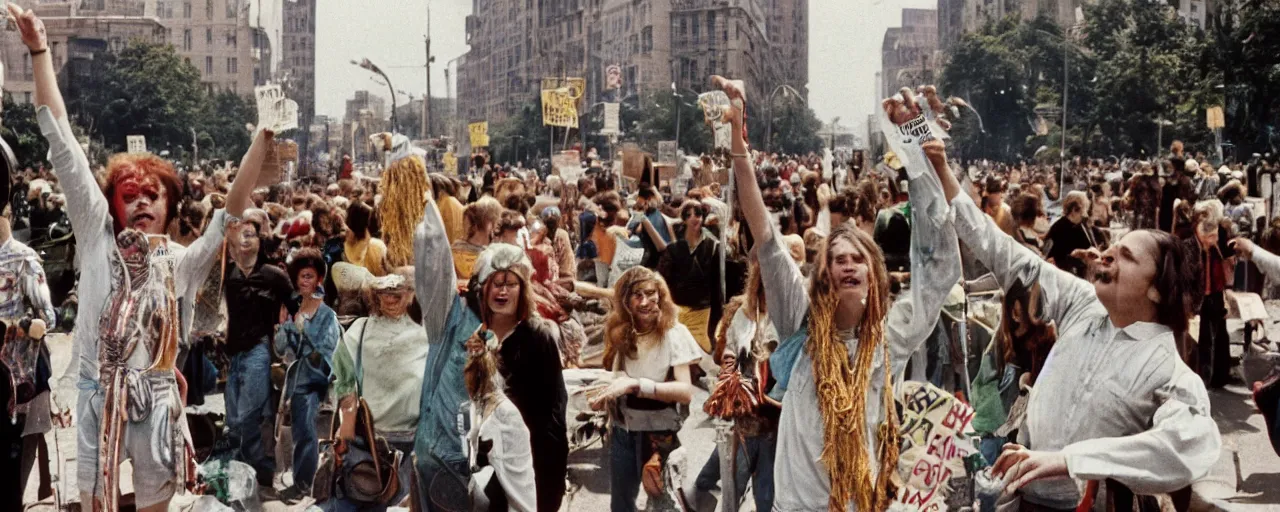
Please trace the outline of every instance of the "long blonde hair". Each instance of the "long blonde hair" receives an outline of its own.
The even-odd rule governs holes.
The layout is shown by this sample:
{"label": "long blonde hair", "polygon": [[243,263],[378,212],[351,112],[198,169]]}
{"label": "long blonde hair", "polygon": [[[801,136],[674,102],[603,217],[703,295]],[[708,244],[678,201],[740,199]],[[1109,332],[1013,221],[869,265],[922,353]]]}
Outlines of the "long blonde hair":
{"label": "long blonde hair", "polygon": [[[810,289],[810,314],[806,350],[812,361],[815,384],[824,427],[824,447],[821,458],[830,473],[831,487],[829,506],[830,510],[845,510],[851,500],[856,502],[858,511],[884,511],[895,494],[890,479],[895,472],[898,456],[897,424],[890,371],[888,367],[889,351],[884,335],[884,322],[890,302],[889,286],[883,253],[869,235],[847,223],[834,228],[818,255]],[[849,242],[866,257],[870,280],[863,318],[858,330],[858,348],[852,363],[845,344],[837,330],[834,317],[840,300],[836,281],[830,275],[829,260],[832,247],[840,240]],[[883,401],[885,420],[879,427],[878,476],[873,483],[867,449],[866,411],[868,394],[876,351],[882,352],[885,362]]]}
{"label": "long blonde hair", "polygon": [[636,334],[628,299],[638,286],[648,283],[654,283],[659,293],[659,316],[657,330],[664,333],[675,325],[678,317],[678,309],[672,298],[668,287],[661,275],[645,267],[635,266],[624,272],[614,286],[613,308],[606,318],[604,364],[612,366],[616,358],[619,354],[634,358],[637,352],[636,345]]}

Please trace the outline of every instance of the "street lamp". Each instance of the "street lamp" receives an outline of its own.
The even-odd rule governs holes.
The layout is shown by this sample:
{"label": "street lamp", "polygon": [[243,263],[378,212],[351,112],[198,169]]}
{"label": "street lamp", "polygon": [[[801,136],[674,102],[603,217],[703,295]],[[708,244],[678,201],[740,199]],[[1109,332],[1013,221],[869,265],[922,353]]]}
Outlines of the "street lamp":
{"label": "street lamp", "polygon": [[835,146],[836,128],[841,117],[837,116],[837,117],[833,118],[830,129],[831,131],[831,149],[834,150]]}
{"label": "street lamp", "polygon": [[772,125],[773,117],[773,103],[774,97],[779,91],[783,91],[784,99],[793,94],[804,104],[805,102],[802,96],[792,86],[785,84],[781,84],[774,89],[769,96],[768,103],[768,120],[766,134],[766,145],[765,149],[767,153],[771,152]]}
{"label": "street lamp", "polygon": [[391,132],[395,134],[398,130],[398,119],[396,113],[396,97],[395,90],[389,78],[379,67],[372,63],[369,59],[366,58],[359,62],[349,61],[354,65],[372,72],[382,77],[387,84],[391,95],[392,106],[391,115]]}
{"label": "street lamp", "polygon": [[675,136],[677,147],[678,149],[680,144],[681,118],[683,98],[679,91],[681,89],[691,92],[695,97],[699,94],[690,89],[678,87],[674,81],[671,84],[672,93],[675,99],[676,107],[676,131]]}

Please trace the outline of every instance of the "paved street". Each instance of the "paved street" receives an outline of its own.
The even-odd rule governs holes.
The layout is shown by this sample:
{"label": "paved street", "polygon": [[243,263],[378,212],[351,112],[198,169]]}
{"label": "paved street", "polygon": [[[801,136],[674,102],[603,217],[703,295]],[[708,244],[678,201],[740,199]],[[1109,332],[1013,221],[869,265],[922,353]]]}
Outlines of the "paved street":
{"label": "paved street", "polygon": [[[1264,421],[1254,408],[1252,400],[1243,385],[1236,384],[1212,393],[1214,418],[1220,426],[1224,442],[1221,459],[1209,477],[1196,485],[1196,492],[1219,510],[1262,511],[1280,511],[1280,458],[1272,449],[1266,437]],[[570,454],[569,472],[571,487],[561,510],[576,511],[603,511],[609,509],[609,466],[606,448],[599,443]],[[713,448],[715,432],[700,407],[707,394],[700,391],[693,404],[691,416],[680,436],[687,453],[689,486]],[[70,488],[74,478],[75,456],[74,433],[71,429],[56,433],[63,464],[55,465],[69,480],[57,482],[60,488]],[[70,357],[69,336],[58,334],[49,337],[55,372],[60,372]],[[34,511],[54,511],[56,507],[51,499],[28,508]],[[26,494],[27,503],[35,501],[35,486],[33,481]],[[208,404],[221,409],[221,395],[214,395]],[[291,510],[277,503],[267,503],[266,510]],[[1232,322],[1230,326],[1235,336],[1241,335],[1239,322]],[[1280,336],[1280,325],[1273,324],[1273,332]],[[742,510],[754,510],[748,499]],[[65,396],[70,396],[71,390],[59,390]],[[127,486],[130,480],[127,476],[121,479]],[[306,507],[292,507],[297,511]]]}

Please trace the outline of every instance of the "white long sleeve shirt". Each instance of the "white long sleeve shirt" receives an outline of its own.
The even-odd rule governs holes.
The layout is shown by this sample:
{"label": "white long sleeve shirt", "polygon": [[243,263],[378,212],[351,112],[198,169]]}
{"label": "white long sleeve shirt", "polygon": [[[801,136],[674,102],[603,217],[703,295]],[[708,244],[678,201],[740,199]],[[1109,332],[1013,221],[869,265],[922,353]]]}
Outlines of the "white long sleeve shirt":
{"label": "white long sleeve shirt", "polygon": [[[1014,281],[1037,282],[1043,291],[1046,318],[1057,323],[1059,336],[1030,394],[1025,425],[1018,441],[1033,450],[1060,451],[1065,455],[1070,476],[1078,481],[1114,479],[1140,495],[1175,491],[1204,476],[1219,458],[1221,443],[1218,428],[1210,416],[1210,400],[1201,379],[1179,358],[1173,333],[1167,326],[1140,322],[1121,329],[1114,325],[1089,283],[1053,266],[1002,232],[965,194],[951,201],[956,213],[956,232],[980,262],[989,268],[1006,290]],[[1074,508],[1080,499],[1077,481],[1062,479],[1038,481],[1022,488],[1024,500],[1056,508]]]}

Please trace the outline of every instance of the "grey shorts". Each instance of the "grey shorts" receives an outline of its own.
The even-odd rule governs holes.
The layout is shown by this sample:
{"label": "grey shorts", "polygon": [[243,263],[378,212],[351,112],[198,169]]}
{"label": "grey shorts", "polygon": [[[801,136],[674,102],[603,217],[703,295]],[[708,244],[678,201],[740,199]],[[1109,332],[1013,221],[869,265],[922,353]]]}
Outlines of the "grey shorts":
{"label": "grey shorts", "polygon": [[[176,383],[162,379],[149,379],[153,400],[149,415],[137,422],[126,420],[121,441],[120,461],[131,460],[133,469],[133,486],[137,508],[147,507],[169,500],[179,488],[175,468],[175,443],[182,442],[174,437],[175,421],[186,421],[177,402]],[[102,389],[82,389],[79,393],[77,405],[77,485],[82,493],[92,492],[96,496],[103,496],[104,489],[97,488],[103,395]]]}

